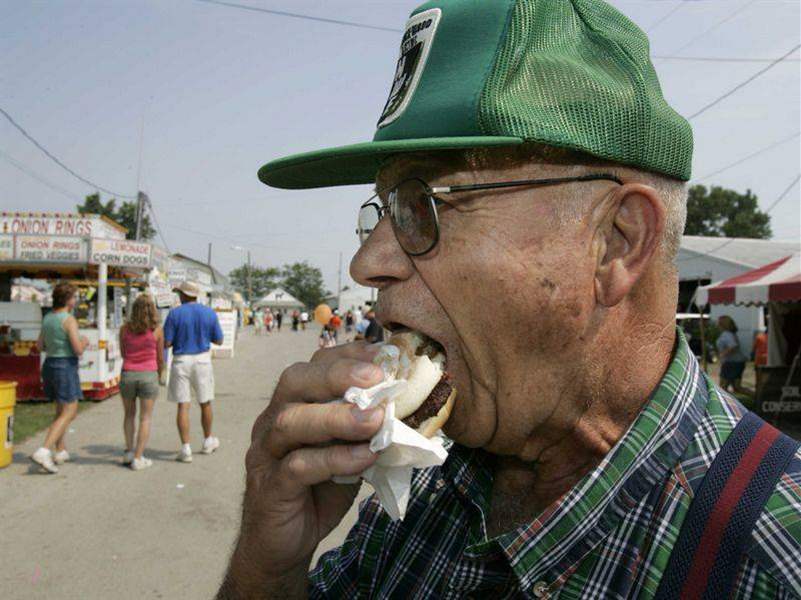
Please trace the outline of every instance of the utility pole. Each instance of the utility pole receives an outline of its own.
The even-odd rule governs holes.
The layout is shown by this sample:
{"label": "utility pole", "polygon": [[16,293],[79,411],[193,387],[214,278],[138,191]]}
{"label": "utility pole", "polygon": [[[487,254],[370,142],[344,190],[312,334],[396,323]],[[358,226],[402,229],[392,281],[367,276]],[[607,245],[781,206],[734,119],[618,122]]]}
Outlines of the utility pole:
{"label": "utility pole", "polygon": [[142,225],[145,207],[149,204],[149,198],[143,191],[138,191],[137,198],[136,218],[135,237],[137,241],[141,239],[142,229]]}
{"label": "utility pole", "polygon": [[252,283],[251,270],[252,272],[251,263],[251,253],[249,249],[247,252],[247,270],[248,292],[248,302],[251,303],[252,301]]}
{"label": "utility pole", "polygon": [[[148,196],[142,191],[137,191],[136,217],[135,228],[134,234],[136,242],[142,239],[142,226],[145,209],[149,202]],[[126,279],[126,294],[127,298],[126,309],[126,317],[130,315],[131,308],[135,299],[135,289],[130,285],[130,281]],[[141,170],[141,133],[140,136],[140,155],[139,164]],[[138,172],[137,177],[137,188],[138,186],[139,174]]]}
{"label": "utility pole", "polygon": [[208,244],[207,264],[211,267],[212,257],[212,244],[210,241]]}
{"label": "utility pole", "polygon": [[338,276],[337,297],[337,308],[341,310],[341,297],[342,285],[341,281],[342,277],[342,252],[339,252]]}

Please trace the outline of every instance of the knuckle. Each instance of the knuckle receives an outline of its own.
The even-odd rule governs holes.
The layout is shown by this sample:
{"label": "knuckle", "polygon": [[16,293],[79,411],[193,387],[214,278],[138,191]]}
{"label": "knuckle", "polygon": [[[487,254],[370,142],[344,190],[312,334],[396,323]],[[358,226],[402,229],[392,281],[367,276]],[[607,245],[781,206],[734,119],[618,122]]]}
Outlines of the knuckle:
{"label": "knuckle", "polygon": [[261,435],[269,430],[270,419],[269,414],[269,410],[265,409],[256,419],[251,429],[251,442],[255,442]]}
{"label": "knuckle", "polygon": [[288,409],[285,409],[278,412],[275,416],[272,423],[271,433],[281,435],[285,435],[290,431],[292,420],[292,411]]}
{"label": "knuckle", "polygon": [[307,363],[297,362],[292,364],[283,371],[279,379],[278,388],[292,387],[294,382],[298,380],[304,370]]}
{"label": "knuckle", "polygon": [[247,451],[245,457],[245,462],[246,470],[250,471],[251,470],[258,466],[261,461],[263,454],[260,450],[255,447],[251,446]]}
{"label": "knuckle", "polygon": [[350,361],[341,359],[331,364],[331,365],[326,372],[326,384],[332,389],[337,389],[347,385],[350,367]]}
{"label": "knuckle", "polygon": [[329,349],[320,348],[315,351],[312,356],[311,362],[318,362],[325,358],[325,357],[329,351]]}
{"label": "knuckle", "polygon": [[300,478],[306,470],[308,466],[308,462],[302,453],[298,452],[294,452],[290,456],[286,458],[286,471],[289,476],[295,478]]}

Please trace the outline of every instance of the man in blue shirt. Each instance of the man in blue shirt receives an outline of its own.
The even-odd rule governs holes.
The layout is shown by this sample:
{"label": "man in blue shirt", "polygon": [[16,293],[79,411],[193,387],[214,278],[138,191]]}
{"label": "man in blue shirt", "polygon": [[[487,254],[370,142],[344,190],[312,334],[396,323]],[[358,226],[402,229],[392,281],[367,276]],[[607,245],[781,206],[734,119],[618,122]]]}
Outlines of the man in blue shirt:
{"label": "man in blue shirt", "polygon": [[173,355],[168,392],[168,400],[178,403],[177,425],[182,445],[176,459],[187,463],[192,462],[189,415],[192,388],[201,407],[201,419],[204,436],[202,452],[209,455],[220,446],[218,438],[212,436],[212,426],[213,416],[211,402],[214,397],[214,381],[211,361],[210,344],[222,344],[223,335],[216,312],[206,306],[197,303],[199,289],[197,285],[184,281],[177,289],[182,305],[170,311],[164,325],[165,345],[173,349]]}

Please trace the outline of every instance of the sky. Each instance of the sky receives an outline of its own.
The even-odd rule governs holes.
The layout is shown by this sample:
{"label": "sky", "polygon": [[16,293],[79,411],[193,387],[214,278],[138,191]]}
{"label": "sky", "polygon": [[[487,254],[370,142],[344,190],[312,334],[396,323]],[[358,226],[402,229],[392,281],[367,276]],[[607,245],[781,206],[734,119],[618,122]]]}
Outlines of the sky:
{"label": "sky", "polygon": [[[341,252],[343,286],[350,283],[346,265],[356,249],[355,222],[357,208],[371,193],[368,185],[304,191],[271,190],[257,180],[256,171],[264,162],[287,154],[371,139],[394,73],[401,34],[273,14],[193,0],[0,0],[0,106],[55,156],[86,179],[125,196],[147,191],[169,250],[205,260],[210,241],[214,266],[226,273],[242,263],[248,249],[255,265],[275,266],[304,259],[321,268],[328,288],[335,290]],[[777,59],[800,43],[801,4],[796,0],[616,0],[611,3],[649,33],[653,60],[667,100],[681,115],[690,116],[771,64],[751,59]],[[693,178],[757,195],[762,209],[770,207],[799,174],[800,91],[799,50],[691,121],[695,138]],[[55,164],[0,116],[0,210],[70,211],[95,188],[76,179]],[[230,0],[248,6],[400,30],[417,1],[318,0]],[[788,240],[801,236],[801,189],[797,182],[771,213],[774,238]],[[709,178],[704,177],[782,140],[789,140]]]}

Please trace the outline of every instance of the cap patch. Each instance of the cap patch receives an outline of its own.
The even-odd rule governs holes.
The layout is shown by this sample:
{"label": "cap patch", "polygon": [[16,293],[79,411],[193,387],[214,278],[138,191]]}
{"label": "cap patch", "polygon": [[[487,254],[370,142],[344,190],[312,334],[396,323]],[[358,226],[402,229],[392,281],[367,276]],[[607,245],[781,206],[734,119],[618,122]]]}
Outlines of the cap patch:
{"label": "cap patch", "polygon": [[399,117],[407,107],[423,72],[430,50],[441,14],[440,8],[435,8],[414,15],[408,20],[401,43],[400,52],[392,85],[389,96],[378,122],[377,127],[382,127],[390,123]]}

